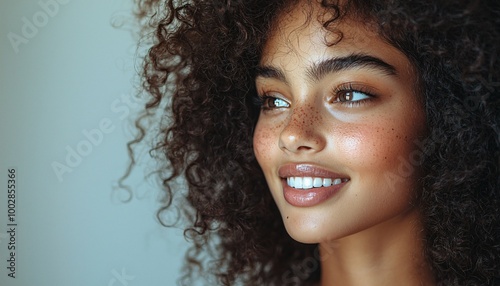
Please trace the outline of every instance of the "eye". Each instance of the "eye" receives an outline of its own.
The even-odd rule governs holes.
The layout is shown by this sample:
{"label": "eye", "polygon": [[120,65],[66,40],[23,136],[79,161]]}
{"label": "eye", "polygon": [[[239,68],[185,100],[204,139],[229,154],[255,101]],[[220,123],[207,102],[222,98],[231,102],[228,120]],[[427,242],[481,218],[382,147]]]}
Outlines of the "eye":
{"label": "eye", "polygon": [[330,101],[330,103],[337,103],[349,107],[353,107],[358,106],[371,100],[376,97],[370,90],[370,89],[363,85],[356,84],[350,83],[346,83],[338,86],[334,89],[333,93],[333,97]]}
{"label": "eye", "polygon": [[286,108],[290,107],[290,104],[286,101],[282,99],[277,97],[269,96],[266,95],[262,97],[262,103],[261,108],[264,110],[269,110],[281,108]]}
{"label": "eye", "polygon": [[341,91],[337,93],[336,101],[343,102],[347,102],[358,101],[370,98],[371,97],[363,92],[354,90],[347,90],[345,91]]}

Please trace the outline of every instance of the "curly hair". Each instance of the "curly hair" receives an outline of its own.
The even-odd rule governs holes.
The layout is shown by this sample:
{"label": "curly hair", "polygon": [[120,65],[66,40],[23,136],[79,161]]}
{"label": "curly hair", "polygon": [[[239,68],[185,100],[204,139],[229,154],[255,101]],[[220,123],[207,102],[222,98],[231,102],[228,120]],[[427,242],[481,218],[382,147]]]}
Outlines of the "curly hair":
{"label": "curly hair", "polygon": [[[171,207],[174,196],[185,196],[189,204],[176,206],[182,208],[189,225],[184,233],[194,243],[186,255],[186,263],[181,283],[189,284],[190,279],[211,272],[220,284],[229,285],[239,282],[248,285],[304,285],[318,283],[320,276],[317,246],[298,243],[289,237],[255,158],[251,138],[261,108],[254,103],[256,93],[254,82],[261,51],[277,17],[295,4],[298,0],[137,0],[137,15],[147,29],[153,29],[153,43],[143,63],[143,86],[151,97],[140,120],[151,115],[153,110],[161,109],[165,117],[159,130],[153,130],[159,137],[153,149],[162,165],[159,171],[165,192],[165,204],[159,211],[159,217]],[[415,164],[423,170],[419,182],[422,187],[418,206],[421,210],[425,236],[425,253],[438,285],[500,285],[500,221],[499,216],[500,110],[500,5],[498,1],[462,0],[420,1],[392,0],[370,1],[366,0],[338,1],[323,0],[320,5],[330,10],[332,17],[322,25],[326,29],[346,16],[355,15],[379,32],[381,37],[404,53],[416,68],[422,101],[426,110],[427,138],[418,143],[423,159]],[[138,123],[141,133],[131,145],[142,140],[149,127]],[[179,179],[184,180],[185,188],[176,183]]]}

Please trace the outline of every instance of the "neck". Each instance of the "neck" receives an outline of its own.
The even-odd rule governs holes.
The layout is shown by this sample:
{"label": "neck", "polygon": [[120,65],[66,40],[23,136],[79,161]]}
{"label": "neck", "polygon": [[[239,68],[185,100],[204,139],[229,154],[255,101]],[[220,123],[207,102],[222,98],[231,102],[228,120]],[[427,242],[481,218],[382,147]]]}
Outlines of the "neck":
{"label": "neck", "polygon": [[345,286],[364,285],[400,285],[404,280],[404,285],[412,286],[435,285],[432,274],[426,262],[423,252],[423,235],[419,216],[417,210],[410,210],[405,214],[368,229],[338,240],[320,243],[320,251],[322,272],[321,285],[341,285]]}

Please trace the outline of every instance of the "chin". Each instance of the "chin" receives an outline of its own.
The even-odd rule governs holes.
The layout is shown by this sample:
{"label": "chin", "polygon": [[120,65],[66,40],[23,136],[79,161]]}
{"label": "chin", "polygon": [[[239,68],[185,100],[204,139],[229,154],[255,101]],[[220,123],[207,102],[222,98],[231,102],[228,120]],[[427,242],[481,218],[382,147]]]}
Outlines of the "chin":
{"label": "chin", "polygon": [[317,214],[313,211],[304,209],[297,209],[299,210],[282,212],[282,217],[287,233],[297,242],[308,244],[314,244],[338,239],[353,233],[345,229],[332,229],[332,225],[324,225],[328,223],[325,219],[325,216],[321,214]]}

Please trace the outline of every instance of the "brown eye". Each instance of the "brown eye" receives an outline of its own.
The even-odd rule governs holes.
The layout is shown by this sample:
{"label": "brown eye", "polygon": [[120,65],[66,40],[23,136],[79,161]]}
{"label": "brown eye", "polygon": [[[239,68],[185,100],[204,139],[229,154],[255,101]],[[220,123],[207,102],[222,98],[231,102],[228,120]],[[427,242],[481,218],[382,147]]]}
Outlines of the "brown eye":
{"label": "brown eye", "polygon": [[370,95],[367,95],[366,93],[354,90],[343,90],[345,91],[341,91],[337,92],[337,96],[336,101],[341,102],[348,102],[359,101],[370,98]]}
{"label": "brown eye", "polygon": [[353,97],[353,91],[343,91],[338,94],[338,101],[344,102],[347,101],[351,101]]}
{"label": "brown eye", "polygon": [[265,96],[262,101],[262,108],[265,109],[271,109],[284,108],[289,107],[289,103],[284,100],[279,98],[269,96]]}

